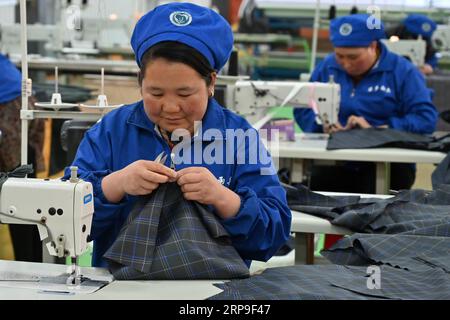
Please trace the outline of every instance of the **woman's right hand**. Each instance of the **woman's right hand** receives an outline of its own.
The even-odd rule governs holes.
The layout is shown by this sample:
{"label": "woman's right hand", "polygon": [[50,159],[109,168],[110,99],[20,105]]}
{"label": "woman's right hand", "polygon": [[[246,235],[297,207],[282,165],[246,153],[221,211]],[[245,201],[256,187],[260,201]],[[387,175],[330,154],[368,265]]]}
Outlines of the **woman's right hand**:
{"label": "woman's right hand", "polygon": [[325,123],[323,126],[323,132],[327,134],[328,134],[344,130],[344,129],[340,123],[338,122],[333,124]]}
{"label": "woman's right hand", "polygon": [[102,187],[104,195],[110,202],[119,202],[126,194],[131,195],[144,195],[149,194],[155,190],[160,184],[176,180],[177,174],[175,171],[157,162],[145,160],[137,160],[126,167],[103,178],[102,183]]}
{"label": "woman's right hand", "polygon": [[122,182],[121,186],[123,191],[127,194],[132,195],[144,195],[149,194],[159,186],[159,184],[171,181],[175,181],[177,176],[176,172],[162,164],[153,161],[139,160],[132,163],[120,171],[122,176]]}

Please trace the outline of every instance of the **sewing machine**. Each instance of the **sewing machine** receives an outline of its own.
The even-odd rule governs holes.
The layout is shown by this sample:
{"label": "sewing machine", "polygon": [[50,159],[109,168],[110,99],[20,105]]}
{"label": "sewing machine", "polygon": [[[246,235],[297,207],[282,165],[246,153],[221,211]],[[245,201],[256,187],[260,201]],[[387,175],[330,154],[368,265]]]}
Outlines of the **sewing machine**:
{"label": "sewing machine", "polygon": [[[57,52],[62,50],[65,36],[64,33],[64,29],[59,26],[55,25],[32,24],[27,26],[28,40],[44,43],[44,48],[46,52],[51,53]],[[11,55],[15,55],[20,54],[21,47],[20,38],[20,24],[12,24],[10,25],[0,25],[0,52]]]}
{"label": "sewing machine", "polygon": [[436,30],[434,32],[431,39],[433,47],[437,50],[440,51],[450,52],[450,25],[438,25]]}
{"label": "sewing machine", "polygon": [[419,38],[415,40],[413,39],[400,39],[394,36],[389,39],[382,39],[381,41],[390,51],[407,58],[415,65],[419,67],[424,65],[425,61],[426,51],[426,43],[423,39]]}
{"label": "sewing machine", "polygon": [[338,118],[340,99],[340,86],[332,80],[328,83],[291,81],[237,81],[233,84],[228,85],[226,92],[225,105],[238,114],[243,116],[257,129],[261,128],[271,117],[266,113],[271,107],[281,107],[287,105],[297,108],[311,108],[316,115],[316,122],[319,124],[329,123],[330,124],[338,122]]}
{"label": "sewing machine", "polygon": [[69,181],[42,179],[20,178],[8,178],[1,187],[0,196],[0,222],[4,224],[35,224],[38,228],[41,240],[45,240],[45,245],[50,255],[60,257],[72,257],[72,269],[66,283],[76,285],[82,282],[77,260],[88,248],[88,240],[90,233],[93,214],[94,210],[93,191],[91,183],[83,181],[77,178],[77,167],[71,167],[72,173]]}

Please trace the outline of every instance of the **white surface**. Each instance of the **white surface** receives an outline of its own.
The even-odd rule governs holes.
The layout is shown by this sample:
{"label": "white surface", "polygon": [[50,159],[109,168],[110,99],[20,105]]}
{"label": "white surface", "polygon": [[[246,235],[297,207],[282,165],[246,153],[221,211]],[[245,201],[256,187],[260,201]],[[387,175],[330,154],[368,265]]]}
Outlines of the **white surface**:
{"label": "white surface", "polygon": [[324,135],[296,134],[296,141],[280,141],[278,151],[274,150],[275,144],[273,143],[269,146],[271,154],[274,156],[276,155],[281,158],[304,159],[317,159],[336,160],[359,161],[388,162],[417,163],[438,163],[447,155],[441,152],[396,148],[351,149],[331,150],[326,150],[327,140],[323,139]]}
{"label": "white surface", "polygon": [[[14,288],[0,287],[0,300],[22,299],[33,300],[65,299],[76,300],[82,299],[95,300],[101,300],[118,299],[125,300],[129,299],[138,300],[192,300],[205,299],[223,291],[212,285],[222,281],[197,280],[173,281],[167,280],[165,281],[115,281],[95,292],[91,294],[73,294],[43,293],[35,289]],[[67,266],[63,265],[0,260],[0,273],[8,272],[27,273],[31,273],[41,275],[58,275],[65,271]],[[97,279],[103,279],[111,277],[108,271],[103,268],[81,268],[84,276]]]}
{"label": "white surface", "polygon": [[73,108],[78,106],[78,104],[66,103],[57,104],[53,104],[49,102],[47,103],[38,102],[34,104],[36,107],[52,109],[57,110],[62,109]]}
{"label": "white surface", "polygon": [[295,264],[295,250],[290,250],[292,251],[283,256],[274,256],[266,262],[258,261],[252,261],[250,268],[250,272],[253,276],[254,273],[258,273],[268,268],[279,267],[287,266],[291,266]]}

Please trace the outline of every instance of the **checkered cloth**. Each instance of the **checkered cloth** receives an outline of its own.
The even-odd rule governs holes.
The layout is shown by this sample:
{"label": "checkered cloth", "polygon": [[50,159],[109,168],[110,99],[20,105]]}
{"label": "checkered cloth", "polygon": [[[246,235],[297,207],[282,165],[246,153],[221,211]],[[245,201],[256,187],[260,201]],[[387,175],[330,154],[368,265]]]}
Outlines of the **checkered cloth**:
{"label": "checkered cloth", "polygon": [[420,272],[432,269],[437,269],[450,274],[450,238],[419,235],[398,234],[394,235],[364,234],[356,234],[342,239],[330,248],[321,252],[321,254],[333,263],[341,265],[355,265],[359,266],[375,264],[380,265],[386,265],[407,270]]}
{"label": "checkered cloth", "polygon": [[435,189],[439,186],[443,184],[449,185],[450,183],[450,153],[448,153],[446,157],[442,160],[433,172],[432,175],[432,183],[433,189]]}
{"label": "checkered cloth", "polygon": [[161,184],[158,189],[148,196],[140,197],[130,214],[118,237],[111,247],[104,256],[108,261],[110,270],[117,280],[123,280],[140,279],[144,280],[193,279],[228,279],[249,277],[249,272],[248,268],[231,243],[230,237],[219,221],[217,217],[199,203],[185,200],[179,187],[176,183]]}
{"label": "checkered cloth", "polygon": [[449,152],[450,150],[450,135],[446,135],[439,137],[435,137],[423,135],[387,128],[368,128],[366,129],[356,129],[336,132],[330,135],[327,145],[327,150],[346,149],[374,148],[379,147],[391,147],[426,150]]}
{"label": "checkered cloth", "polygon": [[405,233],[420,234],[430,236],[450,236],[450,185],[442,185],[434,191],[416,190],[404,190],[394,197],[387,199],[360,198],[353,196],[325,196],[314,192],[303,186],[296,188],[290,187],[286,188],[288,203],[291,209],[329,219],[332,224],[345,227],[356,232],[392,234]]}
{"label": "checkered cloth", "polygon": [[[287,188],[288,204],[293,209],[329,219],[333,224],[346,227],[358,233],[342,239],[329,249],[321,252],[331,262],[348,268],[377,265],[381,268],[382,289],[377,292],[374,297],[393,299],[450,299],[450,185],[441,184],[434,191],[416,190],[405,190],[390,199],[361,199],[357,197],[330,197],[318,194],[302,186],[295,189]],[[323,274],[324,270],[317,268],[317,274],[312,274],[312,269],[304,276],[313,277],[324,277],[329,283],[319,281],[314,289],[318,296],[309,295],[313,298],[322,298],[321,292],[327,292],[331,285],[365,297],[375,293],[357,279],[342,276],[338,277]],[[269,273],[265,281],[282,281],[279,279],[273,279]],[[229,291],[235,294],[244,288],[239,287]],[[301,278],[300,283],[304,284],[305,280]],[[230,298],[234,296],[225,291]],[[279,283],[280,287],[288,284]],[[332,269],[327,272],[336,273]],[[301,299],[306,295],[298,295]],[[311,288],[308,283],[305,288]],[[271,299],[271,295],[265,297]]]}
{"label": "checkered cloth", "polygon": [[450,276],[440,269],[421,271],[408,271],[388,266],[380,266],[379,281],[377,289],[367,283],[373,281],[369,276],[368,267],[358,267],[334,265],[299,265],[295,266],[272,268],[266,269],[263,273],[244,280],[235,280],[222,284],[215,285],[225,291],[210,298],[210,300],[318,300],[331,299],[335,300],[386,299],[450,299]]}

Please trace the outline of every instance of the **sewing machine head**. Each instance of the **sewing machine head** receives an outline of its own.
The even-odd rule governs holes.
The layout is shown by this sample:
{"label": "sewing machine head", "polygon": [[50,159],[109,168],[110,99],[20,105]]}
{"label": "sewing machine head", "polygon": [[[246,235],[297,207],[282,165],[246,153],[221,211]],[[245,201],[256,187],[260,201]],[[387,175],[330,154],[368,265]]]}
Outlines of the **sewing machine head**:
{"label": "sewing machine head", "polygon": [[261,118],[263,121],[270,108],[282,106],[291,106],[295,108],[311,108],[316,115],[316,121],[321,125],[323,122],[334,123],[338,121],[338,117],[340,101],[340,86],[330,78],[330,82],[326,83],[293,81],[238,81],[233,85],[228,86],[227,98],[225,103],[230,109],[243,116],[253,125],[257,124]]}
{"label": "sewing machine head", "polygon": [[381,41],[390,51],[407,58],[415,65],[419,67],[424,65],[425,61],[426,51],[426,41],[420,38],[418,39],[397,39],[399,38],[394,36],[389,39],[382,39]]}
{"label": "sewing machine head", "polygon": [[50,255],[60,257],[68,257],[77,258],[88,250],[88,240],[91,229],[92,219],[94,210],[92,185],[88,182],[83,181],[76,178],[67,181],[44,179],[18,178],[8,178],[1,187],[0,196],[0,222],[8,224],[34,224],[38,227],[40,238],[44,241]]}
{"label": "sewing machine head", "polygon": [[441,51],[448,52],[450,51],[450,25],[438,25],[436,30],[434,32],[431,39],[433,47],[437,50]]}

